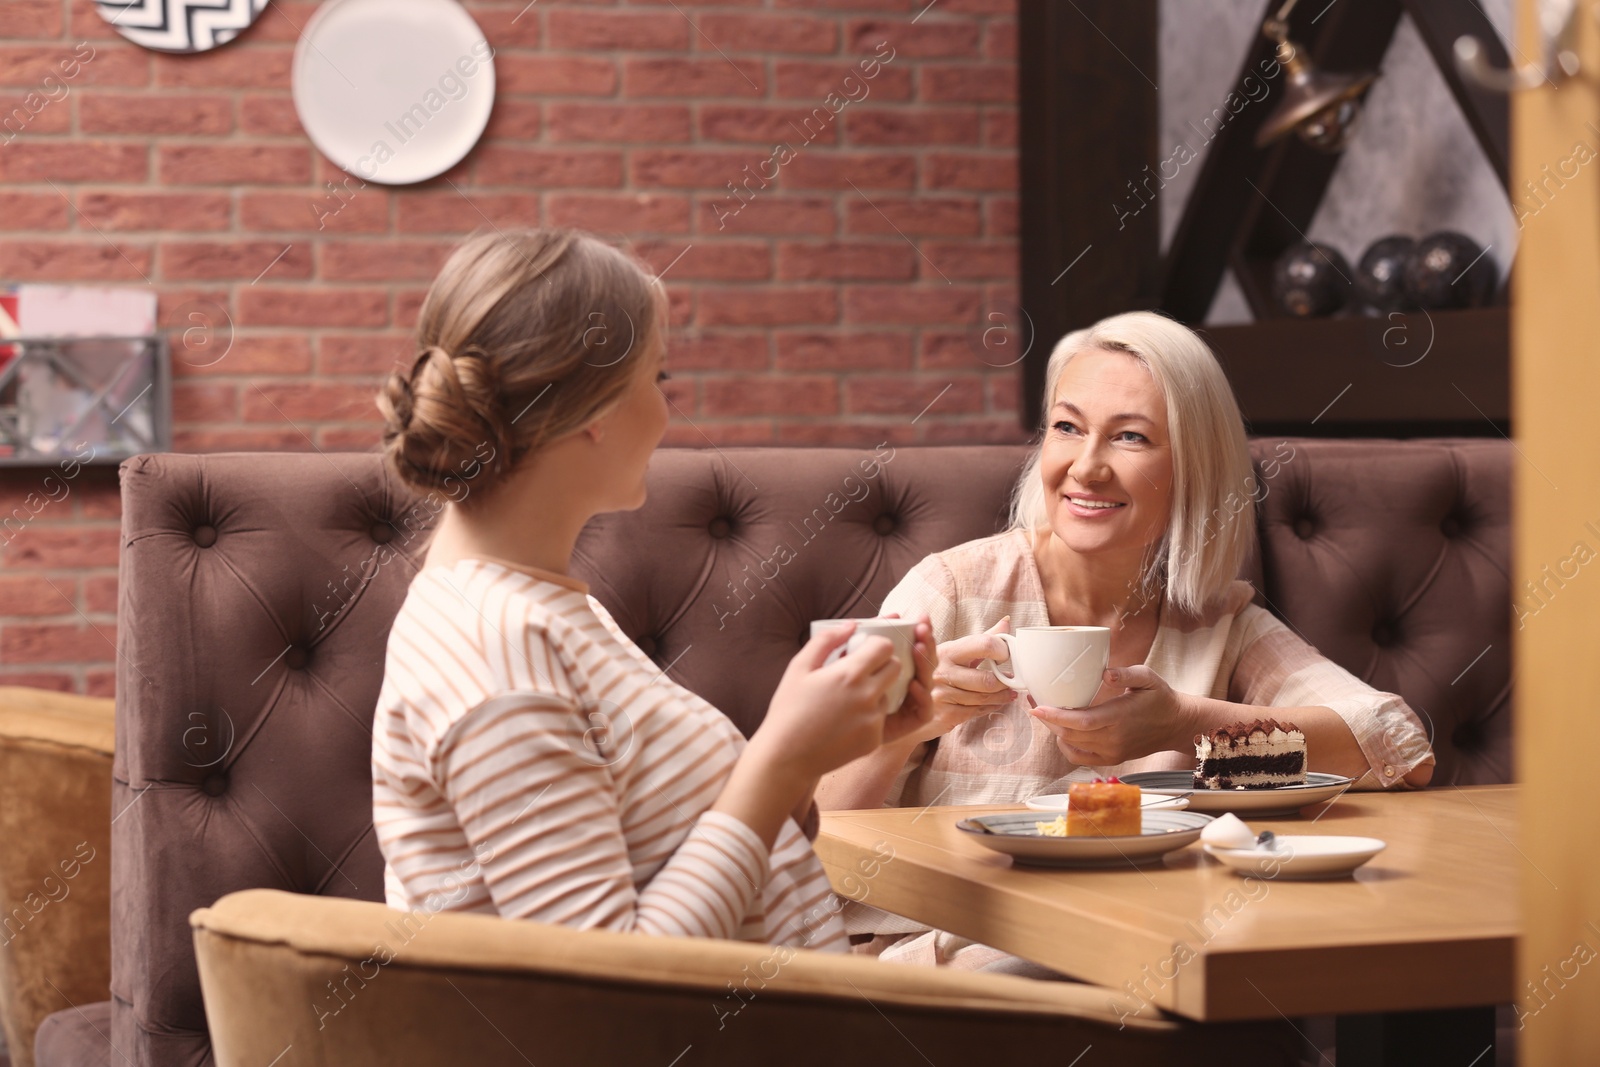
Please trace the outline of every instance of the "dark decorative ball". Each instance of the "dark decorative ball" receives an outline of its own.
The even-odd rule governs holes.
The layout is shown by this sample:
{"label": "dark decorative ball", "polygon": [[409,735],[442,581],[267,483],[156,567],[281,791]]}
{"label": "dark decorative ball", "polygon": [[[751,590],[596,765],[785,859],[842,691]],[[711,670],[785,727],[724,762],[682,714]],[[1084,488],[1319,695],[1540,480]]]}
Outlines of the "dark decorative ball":
{"label": "dark decorative ball", "polygon": [[1318,317],[1330,315],[1344,306],[1350,298],[1352,289],[1352,270],[1342,254],[1330,246],[1302,242],[1284,250],[1275,263],[1273,273],[1273,296],[1284,310],[1297,317]]}
{"label": "dark decorative ball", "polygon": [[1417,242],[1407,262],[1405,274],[1405,287],[1408,294],[1421,308],[1434,309],[1484,306],[1492,300],[1498,280],[1498,268],[1492,258],[1472,239],[1460,233],[1445,231],[1430,235]]}
{"label": "dark decorative ball", "polygon": [[1409,310],[1416,307],[1405,289],[1405,271],[1416,242],[1412,238],[1402,235],[1390,235],[1373,242],[1363,254],[1358,265],[1354,281],[1357,296],[1364,309],[1377,314]]}

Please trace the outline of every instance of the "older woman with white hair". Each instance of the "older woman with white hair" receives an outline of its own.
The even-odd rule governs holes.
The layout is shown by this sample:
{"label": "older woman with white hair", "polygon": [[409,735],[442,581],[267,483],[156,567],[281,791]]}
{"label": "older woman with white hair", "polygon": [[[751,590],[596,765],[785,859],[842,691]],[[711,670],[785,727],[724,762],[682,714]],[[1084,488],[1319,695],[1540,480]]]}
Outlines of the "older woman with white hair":
{"label": "older woman with white hair", "polygon": [[[1193,737],[1228,724],[1269,716],[1296,723],[1306,734],[1310,769],[1359,778],[1358,788],[1418,787],[1429,782],[1434,761],[1422,723],[1400,697],[1375,690],[1327,659],[1254,601],[1253,587],[1236,578],[1255,541],[1255,503],[1266,484],[1253,470],[1237,402],[1212,352],[1189,328],[1152,312],[1113,316],[1061,340],[1047,369],[1045,437],[1016,486],[1010,530],[926,557],[887,596],[884,611],[930,616],[939,651],[932,694],[937,712],[926,727],[828,775],[818,796],[824,808],[1010,802],[1059,789],[1068,778],[1194,767]],[[1032,706],[979,664],[1009,657],[997,633],[1019,626],[1100,625],[1111,628],[1109,665],[1097,696],[1082,710]],[[1294,455],[1286,442],[1262,470],[1267,477]]]}
{"label": "older woman with white hair", "polygon": [[[1296,723],[1306,735],[1309,769],[1358,778],[1357,788],[1422,787],[1431,779],[1434,761],[1424,726],[1400,697],[1373,689],[1327,659],[1254,601],[1253,587],[1237,578],[1255,539],[1255,509],[1264,481],[1294,457],[1287,443],[1255,475],[1239,410],[1223,371],[1204,341],[1182,325],[1152,312],[1116,315],[1061,340],[1046,370],[1045,437],[1015,488],[1010,530],[926,557],[889,593],[882,610],[908,617],[929,615],[937,648],[932,715],[924,726],[825,776],[817,795],[822,809],[1018,802],[1032,795],[1063,791],[1069,780],[1139,771],[1194,768],[1194,736],[1243,720],[1272,717]],[[1109,665],[1092,703],[1078,710],[1033,706],[979,664],[1008,659],[1008,649],[995,635],[1019,626],[1100,625],[1111,629]],[[982,945],[872,909],[857,907],[849,917],[852,932],[880,934],[863,950],[888,960],[1053,977],[1050,971]]]}

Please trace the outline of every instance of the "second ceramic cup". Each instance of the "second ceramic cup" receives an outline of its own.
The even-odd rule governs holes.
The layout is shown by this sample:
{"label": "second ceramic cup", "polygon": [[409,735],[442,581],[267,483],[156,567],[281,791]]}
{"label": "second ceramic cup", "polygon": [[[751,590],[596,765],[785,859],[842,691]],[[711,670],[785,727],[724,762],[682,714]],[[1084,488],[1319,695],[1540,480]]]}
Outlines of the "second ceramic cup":
{"label": "second ceramic cup", "polygon": [[915,674],[913,656],[915,621],[873,618],[869,619],[853,619],[816,620],[811,623],[811,633],[814,638],[821,631],[851,622],[856,623],[856,630],[842,651],[836,652],[830,660],[856,648],[866,636],[884,636],[894,644],[897,659],[900,665],[899,675],[888,691],[888,708],[891,713],[898,710],[905,699],[909,683]]}
{"label": "second ceramic cup", "polygon": [[1003,667],[992,660],[985,660],[983,665],[1014,690],[1029,693],[1039,705],[1060,708],[1078,708],[1088,705],[1098,691],[1109,659],[1110,628],[1104,627],[1079,626],[1020,627],[1015,634],[997,634],[1009,650],[1009,663]]}

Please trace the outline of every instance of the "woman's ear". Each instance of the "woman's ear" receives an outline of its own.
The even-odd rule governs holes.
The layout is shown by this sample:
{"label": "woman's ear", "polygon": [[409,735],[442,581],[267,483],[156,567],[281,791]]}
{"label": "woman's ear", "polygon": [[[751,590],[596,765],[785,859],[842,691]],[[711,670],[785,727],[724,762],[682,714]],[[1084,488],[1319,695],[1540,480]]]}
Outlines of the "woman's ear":
{"label": "woman's ear", "polygon": [[614,401],[594,417],[584,426],[580,432],[585,435],[596,445],[602,443],[607,427],[617,417],[620,403]]}

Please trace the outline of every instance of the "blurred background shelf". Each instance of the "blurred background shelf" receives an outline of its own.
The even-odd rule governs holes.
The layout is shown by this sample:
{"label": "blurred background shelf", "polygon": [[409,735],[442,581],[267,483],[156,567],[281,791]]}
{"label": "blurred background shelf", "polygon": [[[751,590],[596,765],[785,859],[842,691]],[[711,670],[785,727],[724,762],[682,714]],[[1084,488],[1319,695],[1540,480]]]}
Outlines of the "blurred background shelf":
{"label": "blurred background shelf", "polygon": [[47,467],[62,463],[113,465],[140,453],[171,450],[171,402],[170,353],[165,335],[142,336],[20,337],[0,340],[0,467]]}
{"label": "blurred background shelf", "polygon": [[1383,317],[1355,316],[1325,319],[1274,318],[1246,325],[1208,327],[1201,330],[1225,367],[1252,433],[1286,433],[1329,436],[1475,436],[1509,432],[1509,314],[1505,306],[1476,309],[1417,311]]}

